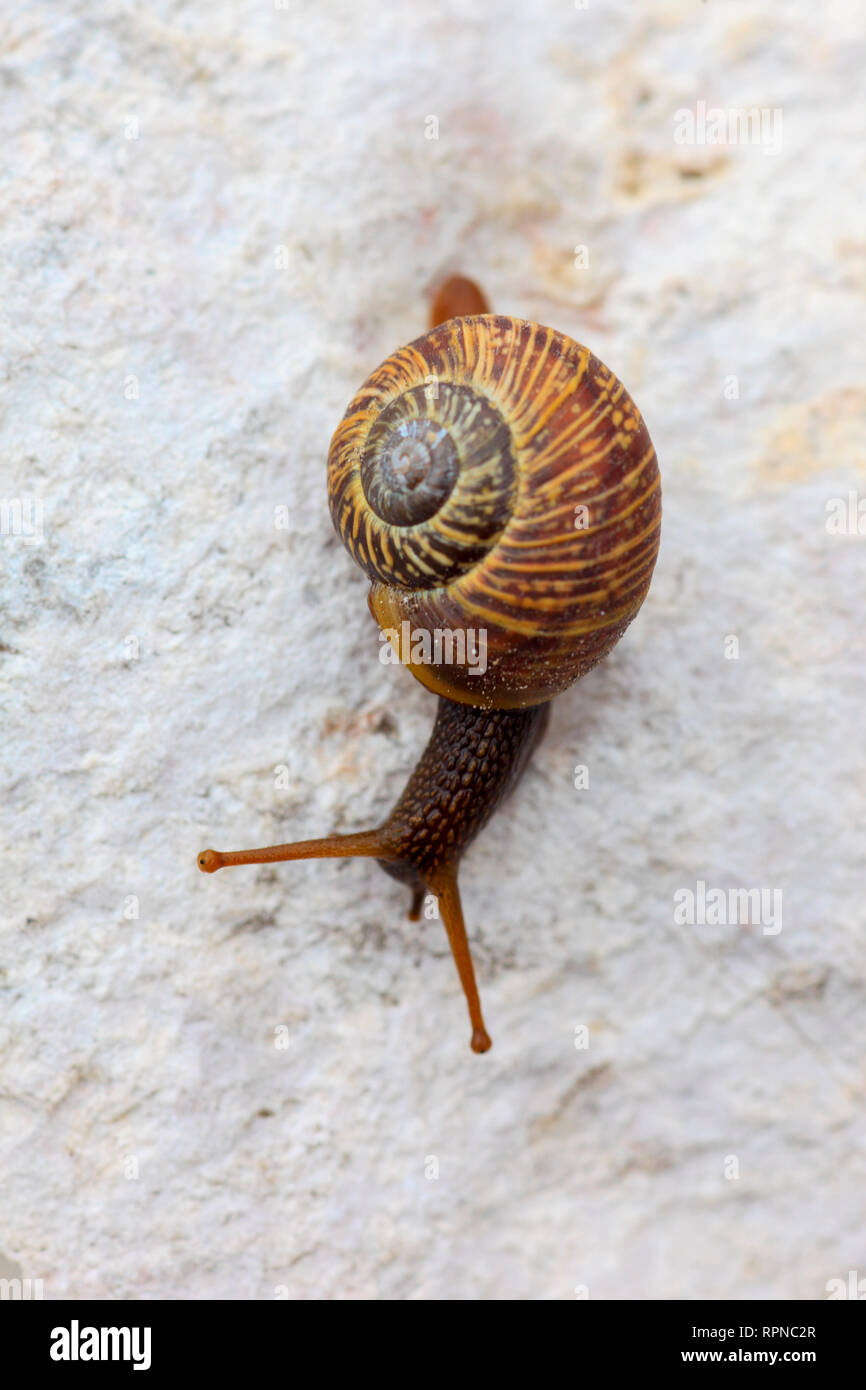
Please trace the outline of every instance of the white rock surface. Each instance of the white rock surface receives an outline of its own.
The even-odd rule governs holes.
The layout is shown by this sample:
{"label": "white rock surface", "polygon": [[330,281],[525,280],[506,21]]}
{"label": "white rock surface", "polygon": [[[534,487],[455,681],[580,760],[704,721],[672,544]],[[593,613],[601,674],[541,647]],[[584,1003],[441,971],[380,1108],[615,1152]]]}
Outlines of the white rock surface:
{"label": "white rock surface", "polygon": [[[866,229],[862,11],[857,3],[494,4],[127,3],[70,1],[6,11],[2,44],[4,177],[2,497],[42,504],[44,538],[2,537],[3,870],[0,1272],[44,1279],[46,1297],[533,1298],[824,1297],[828,1279],[866,1270],[864,1235],[863,673],[866,536],[829,534],[827,501],[864,494]],[[550,732],[519,792],[466,858],[463,893],[494,1051],[475,1057],[442,925],[406,923],[407,894],[370,863],[303,864],[201,877],[195,852],[364,827],[385,815],[428,733],[434,701],[402,671],[381,665],[361,577],[331,532],[323,476],[329,437],[354,389],[387,353],[423,330],[430,282],[451,267],[478,275],[497,309],[542,320],[588,343],[626,382],[649,422],[664,473],[663,548],[649,602],[614,656],[555,704]],[[697,884],[783,891],[783,929],[674,924],[674,893]],[[695,104],[782,109],[783,147],[677,145],[674,113]],[[573,789],[575,764],[590,768],[590,789]]]}

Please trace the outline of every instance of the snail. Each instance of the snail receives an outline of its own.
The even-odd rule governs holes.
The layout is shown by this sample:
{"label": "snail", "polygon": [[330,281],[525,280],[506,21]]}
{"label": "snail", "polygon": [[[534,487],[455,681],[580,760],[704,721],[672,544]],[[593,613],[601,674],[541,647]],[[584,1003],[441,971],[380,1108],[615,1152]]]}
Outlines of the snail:
{"label": "snail", "polygon": [[[472,1050],[489,1050],[458,889],[458,867],[463,852],[518,781],[547,725],[550,700],[593,667],[622,636],[647,594],[658,550],[661,514],[660,480],[655,452],[643,419],[620,381],[587,348],[555,330],[516,318],[493,315],[474,282],[452,275],[433,297],[430,331],[390,356],[357,391],[333,437],[327,461],[331,518],[347,550],[371,580],[368,607],[403,663],[439,700],[431,738],[389,818],[375,829],[247,851],[202,851],[197,865],[208,874],[229,865],[368,855],[412,891],[410,920],[418,920],[426,893],[437,899],[470,1014]],[[484,634],[485,661],[477,660],[478,636]]]}

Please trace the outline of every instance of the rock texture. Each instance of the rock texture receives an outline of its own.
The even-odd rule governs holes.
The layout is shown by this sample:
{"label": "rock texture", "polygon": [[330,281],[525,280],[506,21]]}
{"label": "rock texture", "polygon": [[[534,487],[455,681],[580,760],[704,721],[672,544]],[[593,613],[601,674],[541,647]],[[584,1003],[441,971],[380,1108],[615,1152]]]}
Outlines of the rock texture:
{"label": "rock texture", "polygon": [[[3,896],[0,1125],[0,1273],[43,1279],[46,1298],[816,1298],[864,1262],[863,625],[866,537],[833,521],[865,494],[866,116],[856,94],[866,62],[860,7],[854,3],[569,5],[171,3],[67,2],[10,10],[3,20],[2,489]],[[623,380],[643,411],[661,458],[665,511],[661,560],[643,612],[611,658],[555,704],[549,733],[520,789],[466,858],[463,897],[494,1051],[475,1057],[442,924],[406,922],[407,894],[369,862],[301,864],[201,877],[196,852],[364,827],[385,815],[427,736],[435,702],[403,672],[382,664],[361,578],[331,532],[323,460],[342,409],[372,366],[424,328],[429,285],[450,268],[478,275],[498,310],[538,319],[587,342]],[[782,892],[782,922],[678,923],[674,895],[698,886]],[[678,110],[780,110],[782,142],[679,143]]]}

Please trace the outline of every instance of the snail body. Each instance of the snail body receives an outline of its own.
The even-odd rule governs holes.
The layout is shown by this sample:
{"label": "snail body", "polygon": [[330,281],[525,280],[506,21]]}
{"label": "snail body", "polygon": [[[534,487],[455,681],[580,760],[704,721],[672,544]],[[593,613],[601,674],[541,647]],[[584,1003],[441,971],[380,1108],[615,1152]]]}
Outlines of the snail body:
{"label": "snail body", "polygon": [[[207,873],[230,864],[351,855],[371,856],[412,890],[413,920],[427,890],[437,896],[470,1011],[473,1051],[489,1049],[464,926],[456,875],[461,854],[517,782],[546,726],[549,701],[594,666],[617,642],[646,597],[658,549],[662,498],[656,456],[644,422],[621,382],[588,349],[554,330],[524,320],[490,314],[473,282],[454,276],[436,294],[431,331],[390,356],[361,386],[334,435],[327,460],[331,518],[348,551],[370,579],[369,609],[413,675],[440,698],[430,741],[387,822],[374,830],[260,850],[200,854],[198,864]],[[484,634],[484,661],[478,662],[478,634]]]}

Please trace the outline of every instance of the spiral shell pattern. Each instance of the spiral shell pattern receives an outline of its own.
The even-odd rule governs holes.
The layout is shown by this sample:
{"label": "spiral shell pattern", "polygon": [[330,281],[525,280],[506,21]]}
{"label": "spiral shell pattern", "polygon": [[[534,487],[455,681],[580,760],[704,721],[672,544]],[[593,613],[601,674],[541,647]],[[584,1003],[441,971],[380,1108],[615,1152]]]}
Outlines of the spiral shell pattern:
{"label": "spiral shell pattern", "polygon": [[454,645],[446,646],[448,661],[406,661],[421,682],[441,694],[472,704],[509,708],[542,703],[576,680],[610,650],[637,612],[648,590],[660,540],[661,494],[656,455],[642,418],[622,384],[586,347],[547,327],[502,315],[450,319],[389,357],[357,392],[333,437],[328,461],[331,514],[346,548],[372,581],[370,607],[382,628],[398,631],[408,621],[410,632],[485,632],[486,669],[454,659]]}

